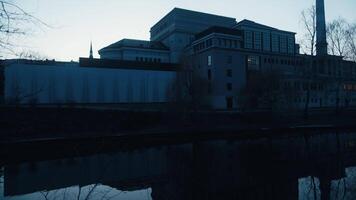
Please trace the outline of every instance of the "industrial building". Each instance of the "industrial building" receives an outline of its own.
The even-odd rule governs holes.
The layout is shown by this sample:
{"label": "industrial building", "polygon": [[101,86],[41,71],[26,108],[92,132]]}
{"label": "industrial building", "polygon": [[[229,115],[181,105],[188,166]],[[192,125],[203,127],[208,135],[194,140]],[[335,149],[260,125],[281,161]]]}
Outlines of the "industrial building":
{"label": "industrial building", "polygon": [[[282,107],[303,108],[307,105],[313,108],[340,106],[356,106],[356,63],[344,60],[340,57],[328,55],[326,38],[325,23],[324,0],[317,0],[317,56],[300,54],[298,45],[295,38],[296,33],[279,29],[248,20],[238,21],[233,18],[175,8],[155,24],[150,30],[151,36],[150,41],[123,39],[99,50],[100,58],[93,58],[92,49],[88,58],[80,58],[78,62],[35,61],[25,60],[6,60],[2,61],[0,80],[1,92],[4,102],[13,103],[31,103],[50,104],[73,103],[108,103],[112,104],[127,103],[164,103],[177,100],[171,96],[178,87],[180,76],[187,70],[191,72],[190,76],[198,77],[205,84],[199,85],[201,92],[201,104],[211,109],[238,109],[241,105],[241,101],[244,97],[241,91],[248,86],[257,74],[262,73],[278,72],[279,76],[276,87],[281,94],[273,95],[274,101]],[[257,107],[271,106],[265,99],[260,103],[256,103]],[[192,91],[188,88],[187,92],[190,96]]]}

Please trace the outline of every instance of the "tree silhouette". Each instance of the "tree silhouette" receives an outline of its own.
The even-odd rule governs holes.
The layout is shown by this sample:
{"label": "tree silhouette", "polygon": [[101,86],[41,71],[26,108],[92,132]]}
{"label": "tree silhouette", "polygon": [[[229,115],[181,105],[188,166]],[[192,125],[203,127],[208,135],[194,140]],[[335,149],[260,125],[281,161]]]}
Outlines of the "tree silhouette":
{"label": "tree silhouette", "polygon": [[50,26],[38,18],[26,11],[17,4],[12,1],[8,0],[0,0],[0,53],[4,55],[18,55],[15,49],[20,44],[17,44],[16,40],[18,37],[28,35],[34,27],[40,28],[43,27],[50,27]]}
{"label": "tree silhouette", "polygon": [[301,41],[301,45],[303,52],[311,55],[315,55],[316,49],[315,50],[316,42],[316,8],[314,4],[313,6],[307,9],[302,11],[301,16],[301,21],[302,25],[306,32],[304,35],[304,36]]}

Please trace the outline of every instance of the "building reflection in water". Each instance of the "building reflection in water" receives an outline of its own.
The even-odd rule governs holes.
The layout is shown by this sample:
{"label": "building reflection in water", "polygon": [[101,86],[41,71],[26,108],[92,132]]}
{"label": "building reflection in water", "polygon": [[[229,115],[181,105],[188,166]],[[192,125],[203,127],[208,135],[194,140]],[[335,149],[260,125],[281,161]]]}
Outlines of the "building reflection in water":
{"label": "building reflection in water", "polygon": [[203,141],[177,145],[171,145],[139,149],[80,157],[75,157],[63,159],[32,162],[4,166],[4,194],[6,198],[15,199],[76,199],[97,199],[152,199],[156,200],[171,199],[356,199],[356,153],[356,133],[324,133],[320,134],[270,138],[235,140],[221,140]]}

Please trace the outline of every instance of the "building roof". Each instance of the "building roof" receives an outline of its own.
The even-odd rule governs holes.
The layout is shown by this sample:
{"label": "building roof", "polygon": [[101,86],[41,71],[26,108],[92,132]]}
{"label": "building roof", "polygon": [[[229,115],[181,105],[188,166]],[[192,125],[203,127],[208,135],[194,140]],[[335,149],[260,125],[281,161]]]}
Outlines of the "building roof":
{"label": "building roof", "polygon": [[169,50],[169,48],[162,43],[161,42],[153,41],[140,40],[130,39],[123,39],[110,45],[99,50],[99,52],[105,50],[119,49],[125,47],[138,48],[145,49],[164,50]]}
{"label": "building roof", "polygon": [[143,70],[164,71],[176,71],[178,70],[178,66],[177,64],[167,63],[163,63],[143,62],[135,61],[121,60],[101,59],[79,58],[79,63],[80,67],[106,68],[124,69]]}
{"label": "building roof", "polygon": [[279,31],[288,33],[293,34],[297,34],[294,32],[286,31],[278,29],[273,27],[258,23],[255,22],[250,20],[245,19],[237,23],[234,27],[234,28],[238,28],[240,26],[247,26],[255,28],[268,30],[273,31]]}
{"label": "building roof", "polygon": [[213,26],[201,32],[196,35],[195,34],[195,39],[199,39],[204,37],[213,33],[227,34],[228,35],[242,36],[242,32],[241,30],[229,28],[217,26]]}
{"label": "building roof", "polygon": [[172,16],[176,16],[177,17],[182,16],[180,17],[185,17],[189,16],[189,18],[195,18],[204,19],[208,18],[213,19],[211,18],[224,20],[231,22],[232,24],[230,25],[236,24],[236,19],[234,18],[218,15],[207,13],[196,11],[179,8],[176,7],[172,10],[162,18],[155,24],[152,26],[151,31],[163,21],[168,18]]}

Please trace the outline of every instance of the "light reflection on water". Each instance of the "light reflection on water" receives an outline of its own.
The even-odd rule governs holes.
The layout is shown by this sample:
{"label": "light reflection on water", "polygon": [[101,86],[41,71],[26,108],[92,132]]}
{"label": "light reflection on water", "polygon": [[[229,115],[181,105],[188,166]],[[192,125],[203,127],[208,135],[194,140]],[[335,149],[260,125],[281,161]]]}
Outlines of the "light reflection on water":
{"label": "light reflection on water", "polygon": [[[331,187],[330,192],[330,199],[336,199],[334,200],[341,199],[355,199],[356,195],[356,167],[350,167],[345,169],[345,177],[336,180],[332,180],[330,187]],[[299,200],[305,200],[314,199],[318,200],[321,199],[320,180],[316,177],[305,177],[299,179]]]}
{"label": "light reflection on water", "polygon": [[323,200],[326,194],[332,199],[339,199],[352,200],[356,199],[356,148],[353,144],[356,140],[356,133],[327,134],[304,137],[297,136],[293,137],[268,138],[239,140],[229,140],[225,139],[195,142],[191,143],[132,149],[123,151],[90,155],[79,157],[71,157],[54,160],[25,162],[18,164],[9,164],[4,167],[4,176],[6,187],[0,186],[2,192],[0,197],[17,200],[28,199],[42,199],[46,200],[63,199],[100,199],[104,200],[115,199],[143,200],[150,199],[158,200],[173,199],[276,199]]}
{"label": "light reflection on water", "polygon": [[152,192],[151,188],[141,190],[133,191],[121,191],[104,185],[96,184],[86,186],[82,187],[76,186],[55,190],[49,191],[44,191],[28,194],[17,196],[13,196],[5,197],[5,200],[41,200],[39,199],[48,200],[54,200],[58,199],[69,200],[86,200],[90,199],[113,200],[121,199],[130,200],[135,200],[139,199],[146,200],[151,200],[151,192]]}
{"label": "light reflection on water", "polygon": [[4,198],[4,182],[3,169],[4,171],[3,167],[0,166],[0,200],[3,196]]}

